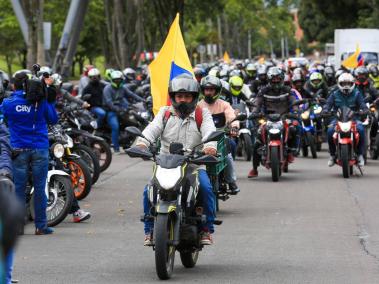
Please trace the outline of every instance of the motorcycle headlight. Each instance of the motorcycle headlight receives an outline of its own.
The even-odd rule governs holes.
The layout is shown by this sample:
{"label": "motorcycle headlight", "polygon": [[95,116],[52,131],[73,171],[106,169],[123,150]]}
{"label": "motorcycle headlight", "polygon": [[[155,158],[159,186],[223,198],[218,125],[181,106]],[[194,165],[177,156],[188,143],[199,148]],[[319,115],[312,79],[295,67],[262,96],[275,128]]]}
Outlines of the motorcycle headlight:
{"label": "motorcycle headlight", "polygon": [[270,134],[276,134],[280,133],[280,129],[275,128],[271,128],[269,131]]}
{"label": "motorcycle headlight", "polygon": [[63,157],[64,153],[65,152],[64,147],[63,145],[59,143],[55,143],[52,147],[52,149],[54,156],[55,157],[59,159]]}
{"label": "motorcycle headlight", "polygon": [[94,120],[90,122],[90,124],[93,129],[97,129],[98,127],[97,121]]}
{"label": "motorcycle headlight", "polygon": [[157,166],[155,176],[160,186],[164,189],[169,190],[173,188],[178,182],[181,178],[181,167],[179,167],[171,169],[166,169],[159,166]]}
{"label": "motorcycle headlight", "polygon": [[317,115],[321,113],[322,111],[322,107],[320,106],[318,106],[314,108],[314,113]]}
{"label": "motorcycle headlight", "polygon": [[306,111],[302,113],[301,116],[302,119],[305,120],[309,119],[310,112],[308,111]]}
{"label": "motorcycle headlight", "polygon": [[350,131],[352,122],[350,121],[348,122],[340,122],[338,123],[340,128],[342,132],[346,132]]}

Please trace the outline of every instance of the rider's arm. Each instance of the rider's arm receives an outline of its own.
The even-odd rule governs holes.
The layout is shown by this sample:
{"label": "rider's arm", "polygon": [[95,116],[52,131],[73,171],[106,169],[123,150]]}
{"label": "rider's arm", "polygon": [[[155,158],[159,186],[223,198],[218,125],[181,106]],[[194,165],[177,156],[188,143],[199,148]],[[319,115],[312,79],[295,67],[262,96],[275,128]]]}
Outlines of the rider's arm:
{"label": "rider's arm", "polygon": [[253,113],[260,113],[261,111],[262,106],[263,102],[263,96],[261,92],[260,91],[254,101],[254,106],[252,112]]}
{"label": "rider's arm", "polygon": [[[204,108],[202,110],[203,114],[203,118],[202,123],[200,129],[201,134],[203,138],[203,139],[209,136],[212,132],[216,131],[216,127],[215,127],[213,119],[208,109]],[[209,142],[204,144],[203,150],[208,149],[212,149],[217,150],[217,142]]]}
{"label": "rider's arm", "polygon": [[[236,118],[235,112],[231,105],[227,102],[223,102],[223,111],[225,115],[226,121],[228,123],[229,123]],[[233,121],[230,126],[233,128],[238,128],[239,130],[239,121]]]}
{"label": "rider's arm", "polygon": [[[68,101],[71,102],[73,102],[79,105],[83,105],[84,101],[78,98],[71,95],[68,91],[61,89],[62,95],[63,93],[63,98]],[[83,94],[85,94],[84,91]]]}
{"label": "rider's arm", "polygon": [[366,111],[368,110],[368,108],[365,102],[364,95],[363,97],[362,93],[359,93],[357,96],[357,103],[359,106],[359,110]]}
{"label": "rider's arm", "polygon": [[124,90],[125,88],[125,93],[127,98],[131,98],[139,102],[141,102],[145,100],[130,90],[127,86],[123,86]]}
{"label": "rider's arm", "polygon": [[330,112],[332,109],[334,105],[334,93],[331,93],[327,99],[326,103],[323,108],[323,112]]}
{"label": "rider's arm", "polygon": [[[163,129],[164,114],[169,107],[162,107],[157,114],[152,122],[144,129],[143,134],[148,140],[154,142],[161,136]],[[141,137],[139,137],[136,142],[136,146],[139,146],[148,147],[150,144],[147,140]]]}
{"label": "rider's arm", "polygon": [[11,147],[9,141],[9,133],[7,128],[4,123],[0,123],[0,170],[5,171],[11,176],[12,176],[12,166],[11,155]]}
{"label": "rider's arm", "polygon": [[116,111],[116,112],[120,110],[120,107],[117,106],[113,104],[112,97],[112,89],[111,85],[108,85],[108,86],[104,88],[103,93],[103,103],[106,107],[112,111]]}

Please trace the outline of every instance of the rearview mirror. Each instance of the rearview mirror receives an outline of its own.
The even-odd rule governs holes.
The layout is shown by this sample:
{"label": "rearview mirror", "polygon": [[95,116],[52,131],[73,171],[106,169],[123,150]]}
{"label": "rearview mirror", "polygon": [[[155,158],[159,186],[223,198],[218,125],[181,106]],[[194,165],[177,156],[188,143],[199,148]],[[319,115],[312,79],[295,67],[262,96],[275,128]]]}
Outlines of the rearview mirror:
{"label": "rearview mirror", "polygon": [[142,149],[138,147],[132,147],[125,150],[126,154],[132,158],[136,158],[151,159],[153,156],[154,155],[150,152]]}
{"label": "rearview mirror", "polygon": [[134,126],[129,126],[131,127],[126,127],[125,130],[127,133],[128,134],[132,136],[137,136],[142,137],[142,132],[138,128]]}

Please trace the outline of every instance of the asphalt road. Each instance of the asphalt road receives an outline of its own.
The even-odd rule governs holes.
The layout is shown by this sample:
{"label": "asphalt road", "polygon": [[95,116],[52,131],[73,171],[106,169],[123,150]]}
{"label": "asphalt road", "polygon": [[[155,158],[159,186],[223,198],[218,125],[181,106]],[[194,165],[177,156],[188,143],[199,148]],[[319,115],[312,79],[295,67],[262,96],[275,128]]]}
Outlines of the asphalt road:
{"label": "asphalt road", "polygon": [[[220,218],[225,223],[217,228],[214,237],[215,244],[201,252],[197,266],[192,269],[184,269],[177,254],[174,275],[170,282],[179,283],[361,283],[379,283],[379,161],[370,161],[365,168],[365,175],[343,179],[340,167],[327,168],[327,152],[322,152],[317,160],[299,158],[290,167],[289,173],[284,175],[278,183],[272,183],[269,170],[260,168],[260,176],[252,181],[246,178],[251,163],[237,161],[237,168],[241,193],[221,204]],[[142,188],[151,175],[152,164],[122,155],[115,157],[110,169],[104,173],[85,201],[80,205],[94,215],[87,223],[72,224],[71,216],[56,228],[54,234],[49,236],[33,236],[33,224],[26,226],[26,234],[22,237],[17,249],[14,277],[24,283],[153,283],[159,281],[155,273],[153,249],[143,247],[143,228],[140,220]]]}

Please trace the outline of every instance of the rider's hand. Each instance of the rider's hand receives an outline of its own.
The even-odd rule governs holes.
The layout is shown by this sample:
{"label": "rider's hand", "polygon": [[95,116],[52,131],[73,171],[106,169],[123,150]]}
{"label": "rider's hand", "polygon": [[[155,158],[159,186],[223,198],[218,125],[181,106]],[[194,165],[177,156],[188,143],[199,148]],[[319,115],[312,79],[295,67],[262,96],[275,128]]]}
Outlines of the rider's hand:
{"label": "rider's hand", "polygon": [[205,155],[207,155],[216,156],[217,154],[217,150],[215,148],[207,147],[206,149],[205,147],[203,151]]}
{"label": "rider's hand", "polygon": [[88,102],[84,101],[86,102],[83,102],[82,107],[85,108],[89,108],[91,106]]}
{"label": "rider's hand", "polygon": [[236,137],[238,134],[238,128],[234,127],[233,126],[230,130],[230,134],[232,137]]}

